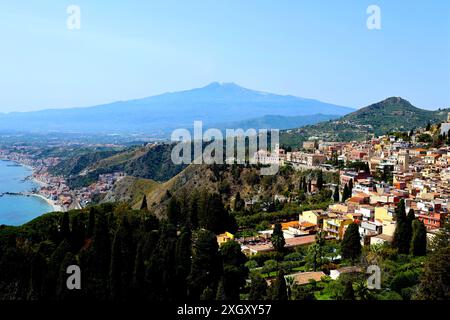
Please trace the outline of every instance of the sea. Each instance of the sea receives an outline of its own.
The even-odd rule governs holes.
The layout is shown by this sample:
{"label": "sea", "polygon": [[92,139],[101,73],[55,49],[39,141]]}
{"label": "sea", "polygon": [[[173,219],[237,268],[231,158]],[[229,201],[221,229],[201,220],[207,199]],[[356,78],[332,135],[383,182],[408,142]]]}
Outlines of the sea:
{"label": "sea", "polygon": [[0,160],[0,225],[19,226],[43,214],[44,213],[53,211],[53,207],[44,200],[36,196],[14,195],[9,195],[3,194],[9,192],[15,193],[24,192],[29,192],[39,187],[34,181],[27,179],[32,173],[30,169],[15,162],[3,160]]}

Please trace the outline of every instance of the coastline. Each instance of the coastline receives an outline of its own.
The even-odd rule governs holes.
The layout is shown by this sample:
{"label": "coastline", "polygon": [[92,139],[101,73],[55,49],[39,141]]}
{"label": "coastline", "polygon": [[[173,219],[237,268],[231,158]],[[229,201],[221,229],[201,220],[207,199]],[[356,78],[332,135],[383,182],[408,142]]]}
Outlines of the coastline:
{"label": "coastline", "polygon": [[52,210],[48,212],[63,212],[64,208],[60,205],[56,203],[56,201],[50,199],[39,193],[40,188],[45,187],[48,185],[44,182],[39,180],[34,177],[34,171],[35,171],[33,167],[27,164],[21,163],[17,161],[8,159],[1,158],[3,159],[0,159],[2,161],[12,162],[21,166],[25,168],[30,171],[32,171],[30,175],[25,177],[24,179],[28,179],[30,180],[37,185],[38,192],[29,192],[28,194],[29,196],[33,196],[41,199],[45,201],[52,209]]}
{"label": "coastline", "polygon": [[54,201],[40,194],[36,193],[30,193],[31,196],[34,196],[39,198],[45,201],[53,208],[52,211],[55,212],[63,212],[64,210],[63,208]]}

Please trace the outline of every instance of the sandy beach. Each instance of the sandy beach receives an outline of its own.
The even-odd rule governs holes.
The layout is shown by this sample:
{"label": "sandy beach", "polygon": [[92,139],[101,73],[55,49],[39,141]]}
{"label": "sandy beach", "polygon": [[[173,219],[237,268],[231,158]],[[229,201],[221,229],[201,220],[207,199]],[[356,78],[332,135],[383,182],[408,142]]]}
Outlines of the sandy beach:
{"label": "sandy beach", "polygon": [[64,210],[64,208],[56,203],[56,202],[42,195],[35,193],[33,193],[29,195],[31,195],[39,198],[45,201],[51,206],[52,206],[53,210],[54,211],[63,212]]}

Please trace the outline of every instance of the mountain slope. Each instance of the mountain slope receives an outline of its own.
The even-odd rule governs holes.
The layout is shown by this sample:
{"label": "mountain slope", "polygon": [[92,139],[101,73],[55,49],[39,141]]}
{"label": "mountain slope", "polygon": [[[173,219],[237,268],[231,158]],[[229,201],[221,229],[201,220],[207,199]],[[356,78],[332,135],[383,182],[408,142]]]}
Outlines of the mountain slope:
{"label": "mountain slope", "polygon": [[409,130],[419,127],[425,127],[429,121],[432,122],[436,122],[444,120],[448,113],[444,111],[433,111],[421,109],[414,106],[408,101],[398,97],[392,97],[363,108],[345,116],[342,119],[353,123],[371,125],[376,135],[380,135],[386,133],[387,131],[398,130],[400,131]]}
{"label": "mountain slope", "polygon": [[380,102],[367,106],[333,121],[329,121],[282,132],[280,139],[282,143],[289,145],[298,147],[298,144],[312,137],[330,141],[340,141],[361,140],[395,131],[407,131],[421,127],[425,127],[429,121],[433,123],[444,121],[450,109],[446,109],[431,111],[418,108],[414,106],[409,102],[399,97],[390,97]]}
{"label": "mountain slope", "polygon": [[[105,153],[101,154],[96,153],[89,157],[84,155],[81,157],[69,157],[50,169],[50,172],[54,174],[63,175],[71,188],[77,188],[87,186],[97,180],[100,174],[112,173],[121,171],[131,176],[139,178],[150,179],[156,181],[165,181],[171,178],[184,169],[187,165],[177,165],[172,162],[171,157],[172,145],[168,144],[148,144],[150,145],[139,147],[133,147],[118,153],[114,153],[108,157],[104,157]],[[80,159],[86,158],[90,160],[79,162],[78,165],[73,165]]]}
{"label": "mountain slope", "polygon": [[206,126],[213,126],[218,123],[231,122],[260,117],[266,115],[296,116],[317,114],[317,113],[337,115],[343,115],[353,111],[353,109],[326,103],[315,100],[273,94],[250,90],[231,83],[226,84],[212,83],[205,87],[191,90],[169,93],[146,98],[128,101],[122,101],[86,108],[52,109],[33,112],[0,114],[0,127],[4,131],[47,132],[51,131],[97,133],[110,133],[115,132],[152,134],[159,137],[165,136],[176,128],[190,128],[195,120],[202,120]]}
{"label": "mountain slope", "polygon": [[222,124],[218,124],[217,127],[222,129],[231,128],[241,128],[245,130],[252,128],[261,129],[277,129],[281,130],[285,129],[296,128],[307,125],[310,125],[329,120],[334,120],[340,117],[337,115],[313,114],[315,115],[294,116],[290,116],[268,115],[262,117],[239,121]]}

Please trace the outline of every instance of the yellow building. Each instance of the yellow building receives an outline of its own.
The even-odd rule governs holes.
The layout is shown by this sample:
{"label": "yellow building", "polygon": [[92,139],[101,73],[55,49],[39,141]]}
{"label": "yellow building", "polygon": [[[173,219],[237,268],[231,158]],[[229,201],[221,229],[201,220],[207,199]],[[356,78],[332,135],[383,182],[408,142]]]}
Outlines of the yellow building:
{"label": "yellow building", "polygon": [[389,222],[393,221],[393,213],[391,213],[388,209],[388,207],[375,207],[375,219],[378,220],[385,221],[389,221]]}
{"label": "yellow building", "polygon": [[348,206],[343,204],[332,204],[334,205],[330,205],[328,209],[332,212],[335,213],[339,213],[344,214],[348,212]]}
{"label": "yellow building", "polygon": [[323,230],[326,234],[327,236],[331,236],[336,238],[337,239],[343,239],[344,234],[347,227],[347,226],[353,222],[353,219],[346,216],[345,217],[341,217],[327,218],[323,220]]}
{"label": "yellow building", "polygon": [[395,231],[396,225],[396,223],[392,221],[390,221],[384,220],[382,223],[382,234],[391,237],[393,237]]}
{"label": "yellow building", "polygon": [[226,233],[219,234],[216,238],[219,245],[219,246],[229,241],[234,240],[234,235],[228,232],[224,232]]}
{"label": "yellow building", "polygon": [[299,221],[300,225],[303,222],[308,222],[316,225],[319,227],[323,226],[322,225],[323,218],[327,215],[325,215],[323,210],[308,210],[310,211],[305,211],[299,215]]}

